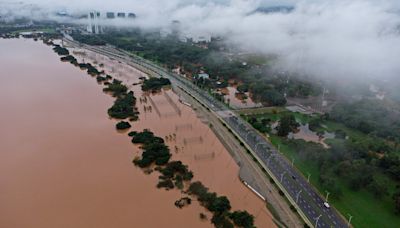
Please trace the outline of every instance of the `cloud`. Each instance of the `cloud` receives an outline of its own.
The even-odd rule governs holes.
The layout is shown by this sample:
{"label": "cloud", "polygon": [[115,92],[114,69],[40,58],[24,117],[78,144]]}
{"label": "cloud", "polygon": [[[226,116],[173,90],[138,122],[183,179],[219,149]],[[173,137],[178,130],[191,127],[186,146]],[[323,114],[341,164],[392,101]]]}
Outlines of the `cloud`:
{"label": "cloud", "polygon": [[[28,2],[34,3],[52,10],[65,9],[70,12],[94,9],[102,11],[117,11],[134,12],[139,16],[135,25],[145,28],[164,27],[169,26],[172,20],[179,20],[183,31],[189,34],[208,34],[227,37],[229,42],[245,49],[270,55],[278,55],[278,59],[276,65],[283,69],[335,80],[360,80],[368,78],[379,79],[397,79],[400,75],[400,3],[396,0],[240,0],[193,0],[189,1],[179,0],[133,0],[129,1],[117,0],[108,3],[98,0],[80,0],[58,1],[43,0],[39,1],[29,0]],[[294,10],[288,13],[253,13],[258,8],[279,5],[289,5],[294,6]]]}

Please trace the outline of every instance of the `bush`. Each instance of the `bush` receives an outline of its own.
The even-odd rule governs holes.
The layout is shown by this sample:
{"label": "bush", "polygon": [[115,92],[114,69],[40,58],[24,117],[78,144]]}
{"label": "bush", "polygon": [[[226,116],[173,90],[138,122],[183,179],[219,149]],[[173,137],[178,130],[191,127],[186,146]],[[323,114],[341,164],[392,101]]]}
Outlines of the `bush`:
{"label": "bush", "polygon": [[121,121],[116,124],[116,128],[119,130],[123,130],[127,129],[131,127],[131,124],[129,122]]}
{"label": "bush", "polygon": [[253,228],[254,226],[254,216],[250,214],[246,211],[234,211],[234,212],[229,215],[229,216],[233,221],[236,226],[246,228]]}
{"label": "bush", "polygon": [[62,60],[60,61],[69,62],[73,64],[76,65],[78,64],[76,58],[71,55],[66,55],[68,56],[64,56],[60,58]]}
{"label": "bush", "polygon": [[157,183],[157,188],[163,188],[167,189],[167,190],[175,188],[174,187],[174,185],[172,181],[168,179],[166,180],[160,180],[158,184]]}
{"label": "bush", "polygon": [[64,48],[59,45],[55,45],[55,47],[53,49],[57,54],[61,56],[62,55],[69,55],[69,53],[68,49]]}
{"label": "bush", "polygon": [[113,97],[118,97],[122,95],[126,94],[126,93],[128,89],[125,85],[123,85],[121,81],[114,79],[112,83],[107,85],[107,87],[102,90],[105,92],[109,92],[111,93]]}
{"label": "bush", "polygon": [[143,143],[144,144],[142,148],[143,149],[142,158],[134,160],[134,164],[142,168],[147,167],[154,163],[157,165],[166,165],[168,162],[171,156],[168,146],[165,145],[163,140],[158,137],[155,137],[153,133],[147,130],[141,133],[136,133],[133,137],[132,142],[137,143]]}
{"label": "bush", "polygon": [[145,91],[155,91],[160,90],[163,86],[170,85],[171,83],[169,79],[161,77],[162,78],[151,78],[147,80],[144,80],[142,87],[142,90]]}
{"label": "bush", "polygon": [[136,98],[134,97],[133,92],[124,95],[120,95],[116,100],[111,108],[108,109],[108,113],[110,117],[118,119],[125,119],[131,117],[135,118],[138,114],[138,112],[134,110],[134,106],[136,102]]}

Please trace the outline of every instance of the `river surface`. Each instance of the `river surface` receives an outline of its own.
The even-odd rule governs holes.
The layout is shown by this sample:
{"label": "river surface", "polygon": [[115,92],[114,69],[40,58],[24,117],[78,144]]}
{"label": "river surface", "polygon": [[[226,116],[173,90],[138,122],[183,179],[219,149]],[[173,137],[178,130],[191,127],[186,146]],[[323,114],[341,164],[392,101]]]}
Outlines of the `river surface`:
{"label": "river surface", "polygon": [[[163,227],[212,227],[210,221],[199,220],[199,213],[206,213],[210,219],[211,215],[195,201],[189,206],[179,210],[173,203],[183,195],[177,190],[166,191],[155,187],[158,181],[156,172],[148,175],[132,164],[132,159],[140,154],[138,148],[132,144],[126,134],[115,130],[115,120],[109,119],[107,110],[115,100],[102,92],[102,86],[83,71],[69,63],[62,63],[50,47],[32,40],[18,39],[4,40],[0,39],[0,107],[1,112],[0,127],[0,227],[11,228],[56,228]],[[208,126],[206,120],[178,101],[178,97],[170,90],[165,90],[158,94],[148,95],[141,93],[139,85],[134,85],[144,74],[132,68],[104,57],[85,52],[85,60],[104,64],[104,70],[111,75],[128,83],[138,99],[137,105],[140,112],[139,121],[132,123],[133,129],[139,131],[149,127],[156,135],[164,137],[173,154],[173,159],[181,160],[193,170],[195,180],[200,180],[213,191],[228,197],[234,210],[247,210],[256,216],[256,226],[261,227],[274,227],[270,213],[266,210],[264,202],[242,184],[238,178],[238,167]]]}

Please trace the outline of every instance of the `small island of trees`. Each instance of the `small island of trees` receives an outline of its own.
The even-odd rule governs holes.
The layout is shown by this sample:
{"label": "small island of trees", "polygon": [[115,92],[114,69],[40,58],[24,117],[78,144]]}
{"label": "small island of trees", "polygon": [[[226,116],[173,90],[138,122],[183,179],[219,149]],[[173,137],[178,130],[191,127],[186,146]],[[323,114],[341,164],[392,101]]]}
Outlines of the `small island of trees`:
{"label": "small island of trees", "polygon": [[152,77],[154,78],[146,79],[145,79],[142,86],[142,90],[145,91],[152,91],[152,92],[160,90],[163,86],[170,85],[171,83],[169,79],[161,77],[162,78],[158,78]]}
{"label": "small island of trees", "polygon": [[53,49],[58,55],[63,56],[69,55],[69,53],[68,49],[64,48],[59,45],[54,45],[54,48]]}
{"label": "small island of trees", "polygon": [[64,56],[60,58],[61,60],[61,61],[65,62],[69,62],[74,65],[78,65],[77,59],[71,55],[66,55],[68,56]]}
{"label": "small island of trees", "polygon": [[128,129],[132,126],[131,125],[129,122],[121,121],[117,123],[116,126],[117,130],[123,130]]}

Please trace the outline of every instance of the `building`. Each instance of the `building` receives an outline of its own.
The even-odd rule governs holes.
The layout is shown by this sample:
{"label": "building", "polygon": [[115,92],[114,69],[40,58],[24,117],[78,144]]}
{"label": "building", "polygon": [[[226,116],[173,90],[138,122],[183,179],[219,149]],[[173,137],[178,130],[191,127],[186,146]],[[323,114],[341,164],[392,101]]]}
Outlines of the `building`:
{"label": "building", "polygon": [[115,13],[113,12],[107,12],[106,14],[106,18],[109,19],[114,19],[115,17]]}
{"label": "building", "polygon": [[88,22],[87,31],[90,33],[98,34],[101,33],[101,27],[99,25],[99,20],[101,15],[100,12],[94,11],[90,12],[89,11],[88,18]]}
{"label": "building", "polygon": [[117,13],[117,17],[120,18],[125,18],[126,16],[126,14],[122,12],[118,12],[120,13]]}
{"label": "building", "polygon": [[209,75],[205,73],[201,73],[197,75],[197,78],[200,79],[200,78],[205,79],[209,79]]}

